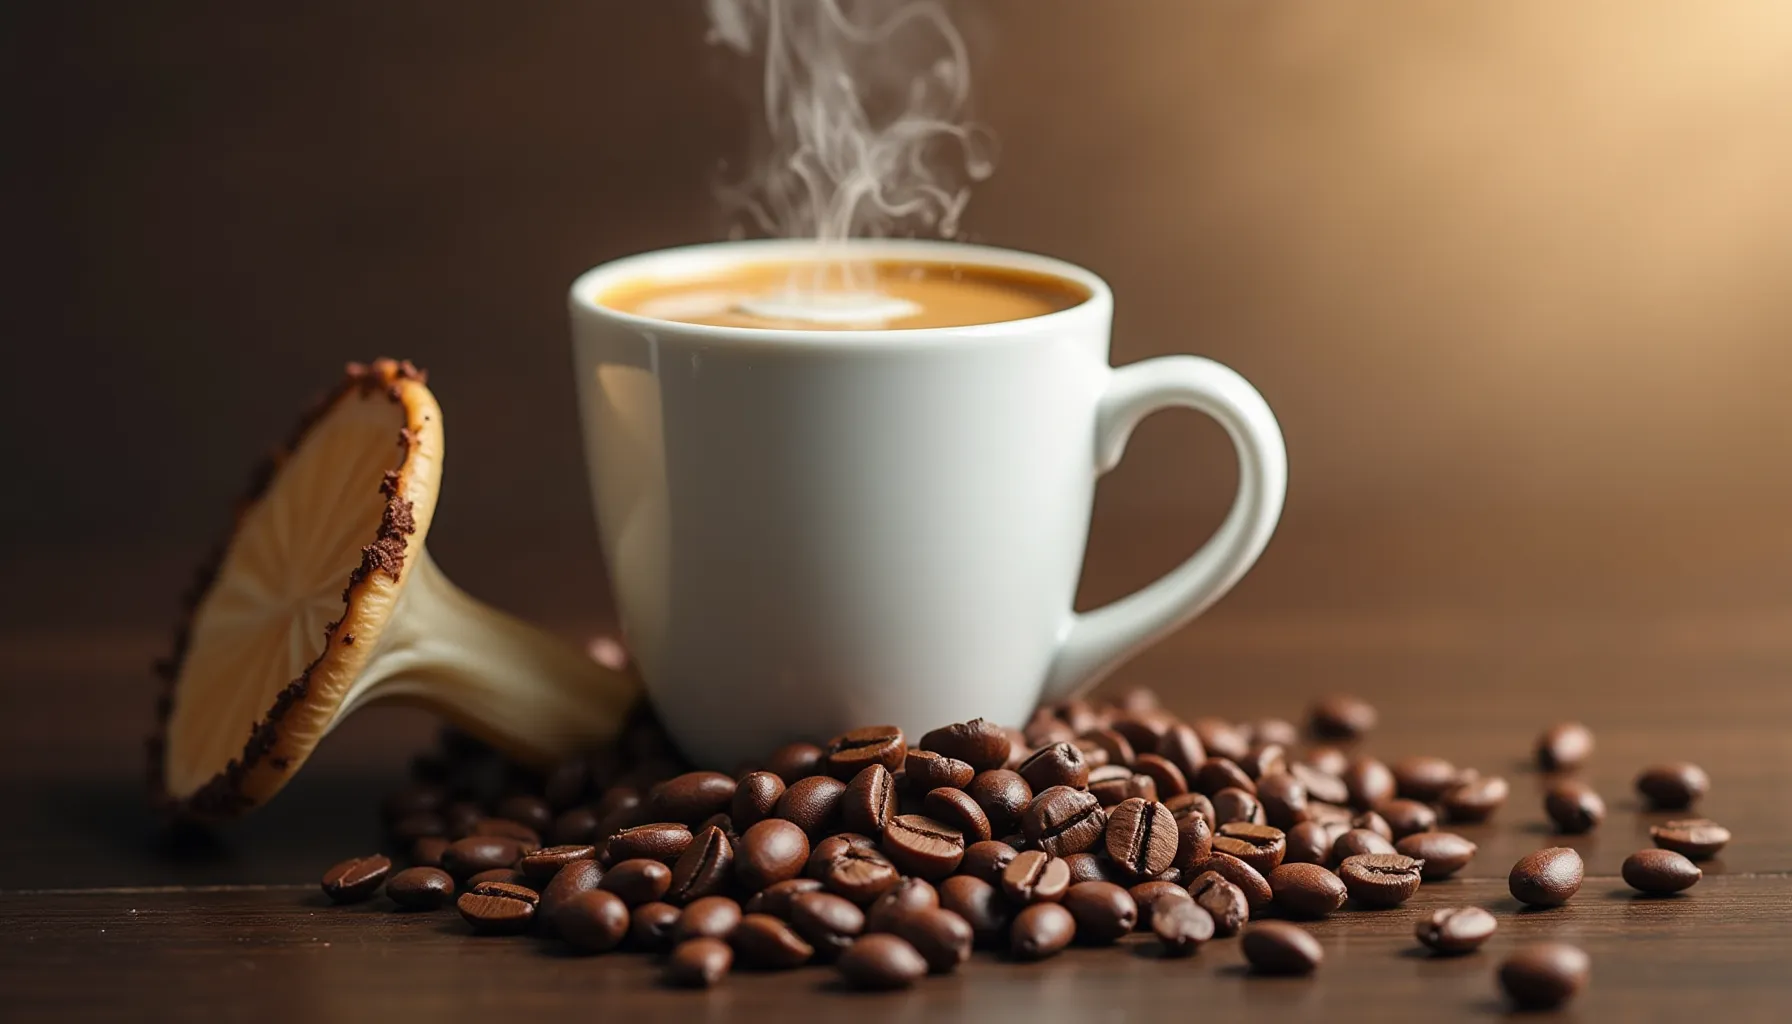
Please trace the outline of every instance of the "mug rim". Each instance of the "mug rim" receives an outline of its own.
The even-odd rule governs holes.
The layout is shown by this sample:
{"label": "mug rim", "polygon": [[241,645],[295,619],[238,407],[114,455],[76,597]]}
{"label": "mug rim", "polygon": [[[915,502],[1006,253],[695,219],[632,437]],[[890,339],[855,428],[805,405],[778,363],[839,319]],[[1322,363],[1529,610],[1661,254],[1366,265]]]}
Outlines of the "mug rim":
{"label": "mug rim", "polygon": [[[611,260],[583,272],[570,286],[568,300],[572,312],[597,316],[655,334],[680,334],[699,340],[820,346],[843,344],[874,348],[885,342],[910,345],[929,340],[956,341],[1027,336],[1094,312],[1112,310],[1111,289],[1099,275],[1067,260],[1026,251],[939,239],[855,238],[824,243],[814,239],[760,239],[705,242],[647,251]],[[627,281],[666,265],[671,276],[722,271],[750,262],[811,257],[823,246],[831,253],[849,249],[854,259],[890,259],[943,260],[998,269],[1026,271],[1057,276],[1084,288],[1089,295],[1072,306],[1035,316],[977,324],[886,329],[817,329],[700,324],[649,317],[603,305],[597,297]]]}

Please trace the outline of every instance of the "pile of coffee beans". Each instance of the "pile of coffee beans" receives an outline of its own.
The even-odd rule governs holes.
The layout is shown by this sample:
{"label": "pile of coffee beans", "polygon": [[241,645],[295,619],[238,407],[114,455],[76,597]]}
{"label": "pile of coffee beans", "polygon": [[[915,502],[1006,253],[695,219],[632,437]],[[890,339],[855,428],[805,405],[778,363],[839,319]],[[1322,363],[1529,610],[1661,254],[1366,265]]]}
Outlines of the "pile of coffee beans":
{"label": "pile of coffee beans", "polygon": [[[1346,748],[1376,725],[1376,709],[1355,697],[1331,696],[1311,708],[1308,746],[1292,723],[1274,717],[1246,724],[1170,715],[1145,691],[1104,704],[1073,700],[1041,709],[1022,731],[972,719],[910,738],[892,726],[867,726],[820,743],[794,742],[731,774],[687,770],[651,717],[639,715],[616,746],[537,775],[455,731],[413,764],[414,783],[383,801],[387,837],[411,864],[398,872],[384,854],[352,858],[328,869],[322,889],[335,902],[365,901],[381,890],[403,912],[455,907],[473,933],[542,935],[586,954],[625,950],[662,955],[669,985],[712,987],[737,967],[775,971],[828,963],[853,987],[894,990],[955,969],[980,947],[1023,961],[1046,960],[1072,945],[1109,945],[1143,932],[1170,958],[1192,955],[1206,942],[1240,935],[1242,956],[1262,974],[1307,975],[1323,963],[1322,945],[1293,921],[1323,918],[1346,907],[1388,909],[1470,864],[1478,846],[1439,823],[1486,821],[1508,799],[1507,781],[1430,755],[1385,763]],[[1730,834],[1711,820],[1685,818],[1652,829],[1655,845],[1624,862],[1623,879],[1644,894],[1675,894],[1701,879],[1693,860],[1715,856]],[[1589,962],[1575,947],[1547,943],[1517,951],[1499,967],[1500,985],[1522,1007],[1557,1005],[1584,986]],[[1532,907],[1559,907],[1577,894],[1585,868],[1575,850],[1553,846],[1525,856],[1509,873],[1512,896]],[[1473,953],[1497,931],[1496,917],[1481,907],[1440,908],[1415,924],[1415,939],[1439,957]],[[1674,762],[1644,769],[1636,788],[1653,807],[1684,809],[1710,788],[1698,766]],[[1597,792],[1566,777],[1549,787],[1544,811],[1564,834],[1596,829],[1606,812]],[[1594,744],[1587,727],[1567,722],[1546,730],[1535,747],[1539,769],[1560,774],[1586,763]]]}

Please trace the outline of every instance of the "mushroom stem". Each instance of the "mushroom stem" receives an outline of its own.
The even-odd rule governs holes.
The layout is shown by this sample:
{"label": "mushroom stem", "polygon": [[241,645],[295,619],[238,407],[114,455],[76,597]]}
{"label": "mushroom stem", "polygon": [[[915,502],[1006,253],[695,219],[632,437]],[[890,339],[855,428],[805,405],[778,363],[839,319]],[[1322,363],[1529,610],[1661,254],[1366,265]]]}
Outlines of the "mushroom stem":
{"label": "mushroom stem", "polygon": [[545,765],[615,739],[641,688],[633,675],[604,667],[564,640],[478,601],[451,583],[424,550],[407,568],[408,578],[380,641],[335,719],[339,722],[360,705],[378,703],[405,704],[429,708],[511,756],[529,763]]}

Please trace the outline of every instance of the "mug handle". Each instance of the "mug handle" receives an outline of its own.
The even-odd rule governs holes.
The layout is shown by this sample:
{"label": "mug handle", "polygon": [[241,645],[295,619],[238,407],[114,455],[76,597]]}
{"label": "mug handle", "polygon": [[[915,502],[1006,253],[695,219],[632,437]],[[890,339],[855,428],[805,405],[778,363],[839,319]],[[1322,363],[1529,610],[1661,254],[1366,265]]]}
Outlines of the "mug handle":
{"label": "mug handle", "polygon": [[1096,473],[1105,474],[1119,463],[1132,430],[1146,415],[1170,407],[1192,408],[1215,418],[1232,438],[1239,460],[1239,489],[1224,523],[1201,549],[1170,572],[1140,590],[1089,613],[1070,615],[1042,690],[1042,701],[1064,700],[1087,688],[1140,650],[1185,624],[1223,596],[1254,564],[1274,531],[1284,504],[1287,472],[1285,444],[1278,423],[1264,399],[1244,378],[1223,364],[1193,356],[1168,356],[1115,368],[1096,411]]}

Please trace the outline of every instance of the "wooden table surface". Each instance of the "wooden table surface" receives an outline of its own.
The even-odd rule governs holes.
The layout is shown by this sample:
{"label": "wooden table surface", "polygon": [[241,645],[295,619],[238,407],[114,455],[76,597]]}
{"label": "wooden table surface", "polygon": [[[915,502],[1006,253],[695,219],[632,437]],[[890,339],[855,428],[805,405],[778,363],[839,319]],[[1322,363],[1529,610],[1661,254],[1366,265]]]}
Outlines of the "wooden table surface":
{"label": "wooden table surface", "polygon": [[[1697,558],[1649,562],[1557,551],[1533,539],[1517,561],[1497,545],[1461,544],[1462,530],[1394,535],[1296,528],[1231,601],[1125,669],[1109,686],[1154,685],[1178,713],[1296,717],[1313,694],[1347,689],[1378,704],[1383,722],[1366,747],[1383,758],[1433,752],[1512,780],[1512,798],[1491,824],[1461,828],[1481,849],[1459,878],[1425,885],[1405,908],[1344,912],[1311,927],[1325,945],[1326,963],[1308,980],[1249,976],[1233,941],[1213,941],[1190,961],[1157,961],[1146,944],[1071,952],[1043,965],[1017,965],[981,953],[961,972],[892,996],[842,992],[827,970],[736,976],[707,994],[660,989],[652,962],[630,954],[578,959],[534,940],[472,938],[455,914],[399,915],[382,899],[348,909],[327,906],[315,884],[324,866],[376,846],[375,796],[401,778],[406,755],[426,743],[433,726],[415,713],[372,709],[342,728],[285,795],[211,846],[173,850],[140,800],[141,739],[153,690],[144,667],[157,650],[179,559],[150,559],[98,595],[83,586],[101,567],[66,561],[48,601],[7,597],[0,650],[10,701],[0,724],[0,797],[9,809],[0,841],[0,983],[10,1019],[442,1020],[494,1013],[609,1019],[773,1019],[846,1011],[866,1020],[1105,1020],[1174,1013],[1181,1019],[1473,1020],[1507,1012],[1493,981],[1497,960],[1523,940],[1575,941],[1592,955],[1593,983],[1562,1020],[1683,1021],[1704,1013],[1732,1022],[1792,1019],[1792,612],[1782,593],[1787,548],[1711,539]],[[1715,788],[1698,810],[1731,826],[1736,839],[1688,894],[1663,900],[1637,898],[1618,879],[1618,866],[1662,816],[1641,811],[1629,782],[1643,763],[1690,759],[1709,769]],[[1564,717],[1588,721],[1599,743],[1587,776],[1607,798],[1612,813],[1594,834],[1559,841],[1548,833],[1527,751],[1541,727]],[[1084,593],[1100,600],[1137,584],[1189,540],[1178,524],[1105,522],[1097,533]],[[1506,891],[1506,872],[1522,853],[1561,841],[1580,849],[1589,868],[1581,893],[1562,909],[1522,913]],[[1468,903],[1493,909],[1501,931],[1480,954],[1447,961],[1418,954],[1411,922],[1432,907]],[[557,624],[573,633],[585,611],[560,608]],[[551,600],[527,611],[555,618]]]}

